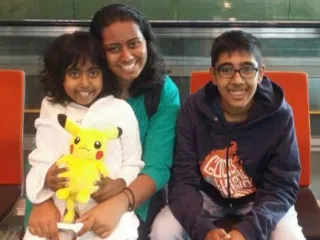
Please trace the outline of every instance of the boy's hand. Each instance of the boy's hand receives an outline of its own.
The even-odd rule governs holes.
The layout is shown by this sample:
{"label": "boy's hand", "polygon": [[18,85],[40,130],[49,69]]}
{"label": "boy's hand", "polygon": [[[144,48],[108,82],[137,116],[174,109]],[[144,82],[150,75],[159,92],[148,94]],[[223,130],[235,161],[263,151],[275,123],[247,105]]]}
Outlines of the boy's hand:
{"label": "boy's hand", "polygon": [[48,188],[53,191],[56,191],[62,188],[64,188],[68,186],[68,178],[64,177],[58,177],[58,174],[68,171],[69,170],[65,167],[60,168],[54,163],[49,169],[47,172],[45,179],[45,187]]}
{"label": "boy's hand", "polygon": [[245,240],[245,239],[241,232],[237,230],[234,229],[228,233],[231,235],[231,240]]}
{"label": "boy's hand", "polygon": [[101,177],[101,180],[96,182],[96,185],[99,186],[99,189],[90,196],[98,203],[103,201],[118,194],[123,191],[123,190],[126,186],[126,185],[125,181],[121,178],[116,179],[114,180],[110,178],[106,177]]}
{"label": "boy's hand", "polygon": [[221,228],[216,228],[218,229],[214,229],[209,232],[206,237],[205,240],[229,240],[231,239],[231,235],[225,232],[225,230]]}

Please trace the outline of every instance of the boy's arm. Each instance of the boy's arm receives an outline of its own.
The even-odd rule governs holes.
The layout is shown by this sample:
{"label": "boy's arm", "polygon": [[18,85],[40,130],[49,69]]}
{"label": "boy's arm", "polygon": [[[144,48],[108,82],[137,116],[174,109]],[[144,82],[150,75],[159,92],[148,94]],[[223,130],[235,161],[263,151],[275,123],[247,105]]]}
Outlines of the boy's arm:
{"label": "boy's arm", "polygon": [[240,231],[244,235],[246,239],[269,239],[271,232],[273,231],[280,220],[287,212],[292,205],[294,205],[299,188],[300,165],[298,149],[294,127],[292,112],[290,108],[286,117],[284,129],[280,129],[282,133],[278,140],[276,149],[271,156],[261,181],[261,185],[258,189],[256,195],[256,201],[254,202],[252,211],[245,217],[243,221],[236,225],[234,228]]}
{"label": "boy's arm", "polygon": [[215,227],[209,217],[207,217],[203,208],[203,199],[200,192],[200,179],[201,179],[197,156],[196,143],[194,131],[195,131],[194,127],[190,122],[191,114],[195,114],[185,102],[178,117],[177,126],[177,138],[175,156],[173,163],[172,174],[169,184],[169,206],[173,214],[187,232],[192,240],[203,240],[211,230],[215,228]]}

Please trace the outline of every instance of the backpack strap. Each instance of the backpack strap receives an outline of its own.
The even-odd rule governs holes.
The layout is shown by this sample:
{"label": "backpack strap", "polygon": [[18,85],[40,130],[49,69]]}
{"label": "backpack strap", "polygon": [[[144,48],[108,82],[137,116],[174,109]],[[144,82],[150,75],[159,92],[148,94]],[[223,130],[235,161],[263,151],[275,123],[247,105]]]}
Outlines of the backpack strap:
{"label": "backpack strap", "polygon": [[154,87],[146,92],[144,98],[144,103],[147,115],[149,119],[157,112],[158,106],[160,102],[161,93],[163,85],[163,82],[162,82],[155,84]]}

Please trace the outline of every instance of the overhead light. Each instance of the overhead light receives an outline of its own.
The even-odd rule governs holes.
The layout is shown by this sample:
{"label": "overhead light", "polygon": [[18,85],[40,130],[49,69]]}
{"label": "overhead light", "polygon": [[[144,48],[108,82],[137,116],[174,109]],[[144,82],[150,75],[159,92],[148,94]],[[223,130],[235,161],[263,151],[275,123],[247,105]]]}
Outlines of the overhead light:
{"label": "overhead light", "polygon": [[232,7],[230,2],[225,1],[224,4],[224,8],[229,9]]}

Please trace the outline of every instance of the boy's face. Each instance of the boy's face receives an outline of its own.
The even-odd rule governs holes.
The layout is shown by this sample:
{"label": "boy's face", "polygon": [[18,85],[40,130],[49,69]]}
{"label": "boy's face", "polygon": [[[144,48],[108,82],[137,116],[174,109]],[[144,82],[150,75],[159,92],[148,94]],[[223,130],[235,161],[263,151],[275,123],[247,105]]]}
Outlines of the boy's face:
{"label": "boy's face", "polygon": [[[214,67],[211,68],[213,77],[212,82],[216,85],[221,96],[221,102],[225,111],[231,114],[239,114],[243,112],[247,112],[251,105],[252,100],[257,88],[258,83],[260,83],[263,77],[264,71],[264,66],[259,66],[258,63],[253,55],[247,52],[240,51],[236,51],[231,54],[227,52],[221,54]],[[240,70],[240,72],[234,72],[234,70]]]}
{"label": "boy's face", "polygon": [[84,106],[88,106],[93,103],[100,93],[101,93],[103,85],[103,78],[101,70],[98,66],[94,65],[89,61],[84,62],[80,61],[76,67],[69,67],[66,71],[65,75],[64,88],[67,95],[75,102],[79,104]]}

